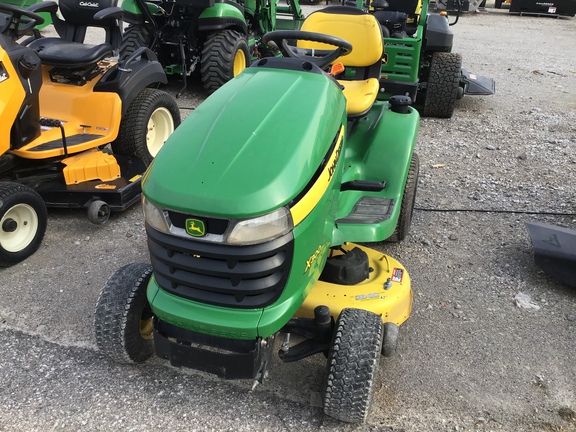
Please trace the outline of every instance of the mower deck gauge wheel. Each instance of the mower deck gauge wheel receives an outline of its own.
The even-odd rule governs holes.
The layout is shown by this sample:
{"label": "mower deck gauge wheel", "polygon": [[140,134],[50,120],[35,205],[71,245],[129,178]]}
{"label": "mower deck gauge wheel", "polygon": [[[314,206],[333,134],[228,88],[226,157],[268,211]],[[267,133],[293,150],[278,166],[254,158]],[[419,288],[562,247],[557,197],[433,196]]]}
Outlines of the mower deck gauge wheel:
{"label": "mower deck gauge wheel", "polygon": [[110,206],[106,202],[99,200],[94,200],[89,204],[88,209],[88,218],[90,222],[96,225],[101,225],[106,223],[109,219],[111,212]]}

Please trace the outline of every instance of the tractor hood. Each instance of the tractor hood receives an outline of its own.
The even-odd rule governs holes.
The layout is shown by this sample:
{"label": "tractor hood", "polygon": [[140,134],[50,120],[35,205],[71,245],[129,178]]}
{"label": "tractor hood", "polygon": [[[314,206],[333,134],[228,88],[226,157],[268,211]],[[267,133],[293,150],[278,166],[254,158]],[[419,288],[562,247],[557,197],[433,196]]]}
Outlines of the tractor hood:
{"label": "tractor hood", "polygon": [[144,195],[157,205],[189,213],[226,217],[249,217],[266,213],[288,203],[308,185],[327,153],[340,127],[345,121],[345,100],[340,90],[331,79],[321,73],[262,67],[251,67],[229,82],[208,98],[185,120],[171,136],[157,156],[145,176],[143,186]]}

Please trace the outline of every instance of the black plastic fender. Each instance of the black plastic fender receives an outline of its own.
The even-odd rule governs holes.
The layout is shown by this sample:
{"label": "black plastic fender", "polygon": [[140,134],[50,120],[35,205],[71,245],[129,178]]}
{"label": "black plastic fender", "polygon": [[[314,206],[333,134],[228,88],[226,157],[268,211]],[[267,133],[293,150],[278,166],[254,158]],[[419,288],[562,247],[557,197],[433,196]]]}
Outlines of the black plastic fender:
{"label": "black plastic fender", "polygon": [[448,20],[443,16],[436,14],[432,14],[427,17],[427,22],[424,36],[425,42],[424,51],[429,52],[450,52],[452,49],[454,36],[452,31],[449,27]]}
{"label": "black plastic fender", "polygon": [[158,61],[156,56],[149,48],[141,47],[131,55],[104,74],[103,78],[94,86],[94,91],[99,92],[110,92],[117,93],[122,101],[122,114],[124,115],[130,104],[141,90],[153,84],[166,84],[167,80],[166,75],[162,66]]}

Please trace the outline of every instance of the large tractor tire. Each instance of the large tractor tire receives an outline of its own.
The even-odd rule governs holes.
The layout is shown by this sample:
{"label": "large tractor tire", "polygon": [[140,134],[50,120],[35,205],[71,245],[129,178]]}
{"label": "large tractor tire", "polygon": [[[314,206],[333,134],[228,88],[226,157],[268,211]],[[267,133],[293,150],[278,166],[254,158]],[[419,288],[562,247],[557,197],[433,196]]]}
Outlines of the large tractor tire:
{"label": "large tractor tire", "polygon": [[134,156],[140,158],[148,166],[156,155],[167,139],[181,122],[180,111],[173,97],[161,90],[144,88],[136,97],[130,105],[125,115],[121,121],[118,137],[112,144],[113,153],[121,155]]}
{"label": "large tractor tire", "polygon": [[432,56],[422,115],[426,117],[450,118],[453,114],[458,94],[462,63],[462,58],[460,54],[444,52],[436,52]]}
{"label": "large tractor tire", "polygon": [[405,187],[402,199],[400,213],[396,228],[393,234],[385,241],[390,242],[399,242],[404,240],[409,233],[411,224],[417,189],[419,174],[419,159],[417,154],[413,153],[410,165]]}
{"label": "large tractor tire", "polygon": [[119,57],[122,61],[132,54],[141,47],[148,47],[152,40],[152,33],[148,29],[143,26],[130,25],[126,29],[123,34],[121,43],[119,49]]}
{"label": "large tractor tire", "polygon": [[208,36],[203,48],[201,60],[201,75],[204,88],[211,93],[215,91],[245,69],[249,60],[249,54],[248,45],[245,37],[237,31],[231,30],[226,30],[214,33]]}
{"label": "large tractor tire", "polygon": [[153,315],[146,296],[146,289],[152,273],[152,268],[149,264],[132,263],[117,270],[108,280],[103,288],[97,301],[94,319],[94,334],[99,351],[113,361],[124,364],[139,363],[145,361],[154,353],[153,338]]}
{"label": "large tractor tire", "polygon": [[331,348],[328,357],[328,373],[324,401],[324,413],[329,416],[345,422],[358,423],[366,420],[371,404],[375,383],[378,377],[378,371],[383,339],[383,324],[380,316],[362,309],[345,308],[341,313],[337,321]]}
{"label": "large tractor tire", "polygon": [[40,246],[47,227],[47,211],[45,203],[38,193],[29,187],[17,183],[7,182],[0,182],[0,267],[7,267],[20,262],[32,255]]}

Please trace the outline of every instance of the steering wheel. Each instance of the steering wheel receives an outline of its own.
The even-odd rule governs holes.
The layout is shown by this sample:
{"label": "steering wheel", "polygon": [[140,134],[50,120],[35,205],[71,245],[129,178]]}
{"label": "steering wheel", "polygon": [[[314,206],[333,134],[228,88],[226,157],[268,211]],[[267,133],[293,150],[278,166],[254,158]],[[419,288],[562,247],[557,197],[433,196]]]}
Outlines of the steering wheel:
{"label": "steering wheel", "polygon": [[[295,58],[313,63],[322,68],[326,67],[333,61],[339,57],[349,54],[352,50],[352,45],[346,40],[330,35],[319,33],[295,30],[279,30],[266,33],[261,39],[266,45],[270,42],[274,42],[285,57]],[[335,49],[322,50],[297,48],[297,47],[288,45],[288,40],[303,40],[322,43],[335,46]]]}
{"label": "steering wheel", "polygon": [[[35,26],[44,23],[44,18],[40,15],[32,11],[4,3],[0,3],[0,13],[6,13],[10,15],[4,24],[0,23],[0,33],[15,40],[25,34]],[[22,17],[28,18],[30,20],[21,22]]]}

